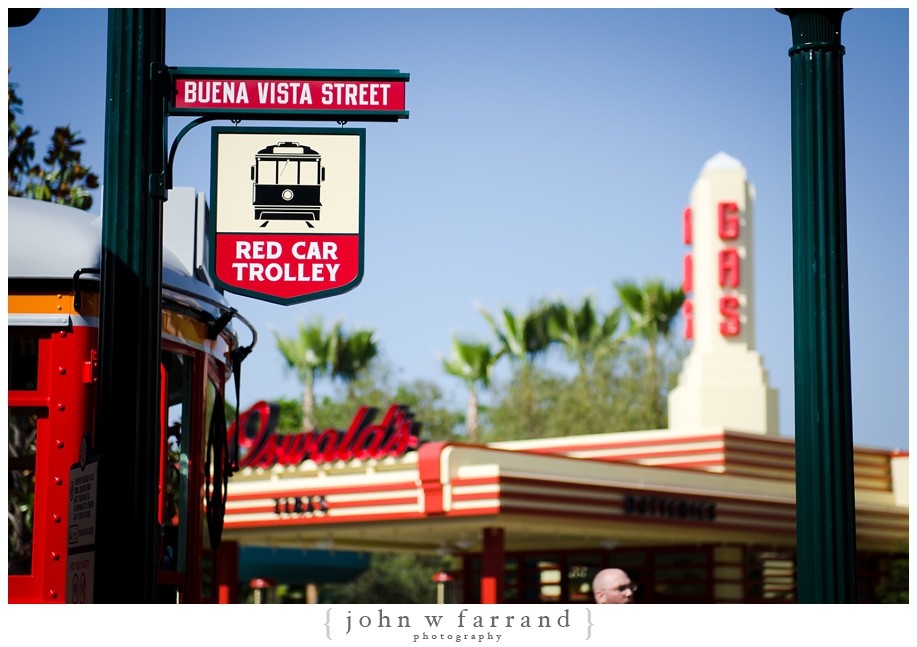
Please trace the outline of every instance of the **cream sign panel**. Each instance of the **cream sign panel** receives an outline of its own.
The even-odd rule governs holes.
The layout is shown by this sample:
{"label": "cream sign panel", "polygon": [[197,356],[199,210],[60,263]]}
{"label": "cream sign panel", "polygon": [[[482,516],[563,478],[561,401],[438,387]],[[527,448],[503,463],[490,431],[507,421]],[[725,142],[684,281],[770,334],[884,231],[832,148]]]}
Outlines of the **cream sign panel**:
{"label": "cream sign panel", "polygon": [[284,304],[302,302],[348,291],[361,282],[363,270],[363,233],[365,133],[364,129],[295,129],[222,127],[213,129],[213,202],[211,214],[211,273],[215,282],[230,291]]}

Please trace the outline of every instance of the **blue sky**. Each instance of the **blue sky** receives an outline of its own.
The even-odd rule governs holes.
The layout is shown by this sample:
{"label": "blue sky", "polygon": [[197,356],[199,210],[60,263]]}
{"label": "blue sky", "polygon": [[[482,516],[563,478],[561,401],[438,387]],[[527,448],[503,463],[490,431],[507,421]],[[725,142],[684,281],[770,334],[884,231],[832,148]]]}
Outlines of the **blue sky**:
{"label": "blue sky", "polygon": [[[642,10],[167,10],[166,64],[173,66],[399,69],[412,75],[407,90],[409,119],[395,124],[349,124],[367,129],[365,281],[351,293],[289,308],[232,295],[229,300],[258,328],[261,341],[243,370],[242,405],[278,397],[299,397],[300,385],[284,372],[269,326],[291,335],[298,321],[316,314],[375,329],[388,359],[403,380],[420,378],[438,381],[461,407],[467,392],[443,371],[435,352],[448,352],[452,333],[488,339],[488,328],[472,304],[525,310],[541,297],[579,298],[591,291],[604,312],[614,305],[613,279],[662,277],[673,286],[681,281],[680,216],[703,163],[721,150],[742,161],[757,189],[755,260],[758,350],[780,395],[781,434],[792,435],[794,410],[789,49],[791,42],[789,20],[772,9]],[[908,449],[908,11],[857,9],[844,17],[848,232],[854,441],[867,446]],[[107,11],[44,9],[28,27],[7,30],[9,74],[25,104],[21,121],[38,127],[40,148],[57,125],[69,124],[85,136],[84,158],[100,176],[103,170]],[[210,193],[210,127],[191,130],[178,149],[174,183]],[[188,121],[171,117],[168,130],[173,137]]]}

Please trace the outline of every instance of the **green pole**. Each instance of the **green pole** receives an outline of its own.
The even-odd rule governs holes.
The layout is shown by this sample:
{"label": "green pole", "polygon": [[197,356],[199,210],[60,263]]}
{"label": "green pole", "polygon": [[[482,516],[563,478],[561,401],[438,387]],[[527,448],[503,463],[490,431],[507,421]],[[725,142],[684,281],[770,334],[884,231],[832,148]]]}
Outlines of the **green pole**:
{"label": "green pole", "polygon": [[791,21],[793,46],[789,51],[791,66],[794,291],[796,499],[798,600],[803,603],[856,603],[856,553],[848,299],[845,151],[841,23],[845,9],[780,9]]}
{"label": "green pole", "polygon": [[158,542],[157,495],[159,472],[159,383],[161,314],[162,207],[160,181],[164,167],[165,109],[163,89],[151,81],[151,64],[165,61],[165,9],[110,9],[108,16],[107,80],[99,344],[99,404],[96,425],[95,451],[100,454],[96,539],[94,601],[101,603],[146,603],[155,602]]}

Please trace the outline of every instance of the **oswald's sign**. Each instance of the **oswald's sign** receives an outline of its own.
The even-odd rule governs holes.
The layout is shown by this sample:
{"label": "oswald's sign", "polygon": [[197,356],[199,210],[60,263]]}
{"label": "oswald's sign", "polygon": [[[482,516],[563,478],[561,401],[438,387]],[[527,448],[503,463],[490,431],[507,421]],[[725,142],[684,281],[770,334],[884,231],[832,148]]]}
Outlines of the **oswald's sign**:
{"label": "oswald's sign", "polygon": [[346,292],[356,287],[363,278],[364,237],[365,129],[334,128],[259,128],[215,127],[212,131],[212,203],[210,213],[210,274],[217,285],[231,292],[286,305],[313,300]]}
{"label": "oswald's sign", "polygon": [[[346,431],[331,429],[286,435],[275,434],[279,413],[279,405],[261,401],[241,415],[239,422],[243,432],[239,439],[240,451],[247,450],[239,461],[240,468],[249,467],[268,468],[275,464],[284,466],[297,464],[310,459],[317,463],[329,463],[337,461],[376,459],[400,456],[419,445],[420,423],[415,422],[409,409],[402,405],[391,405],[379,425],[371,424],[379,411],[373,407],[361,407]],[[235,437],[236,429],[234,424],[229,431],[230,440]]]}

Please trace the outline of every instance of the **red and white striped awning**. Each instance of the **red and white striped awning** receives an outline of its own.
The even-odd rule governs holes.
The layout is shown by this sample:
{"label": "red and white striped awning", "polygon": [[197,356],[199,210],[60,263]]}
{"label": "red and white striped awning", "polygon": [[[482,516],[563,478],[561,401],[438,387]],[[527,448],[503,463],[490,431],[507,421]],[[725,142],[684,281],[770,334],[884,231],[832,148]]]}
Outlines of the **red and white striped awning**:
{"label": "red and white striped awning", "polygon": [[[230,483],[224,537],[248,544],[369,550],[402,550],[414,552],[469,552],[479,548],[482,528],[504,527],[507,550],[572,549],[598,547],[612,538],[622,544],[646,545],[690,542],[760,544],[791,547],[795,542],[794,439],[710,429],[696,432],[643,431],[500,443],[485,446],[430,442],[398,458],[342,461],[321,465],[308,461],[292,466],[242,470]],[[857,447],[855,457],[858,548],[893,550],[897,541],[908,536],[907,484],[893,478],[895,461],[908,461],[906,454]]]}

